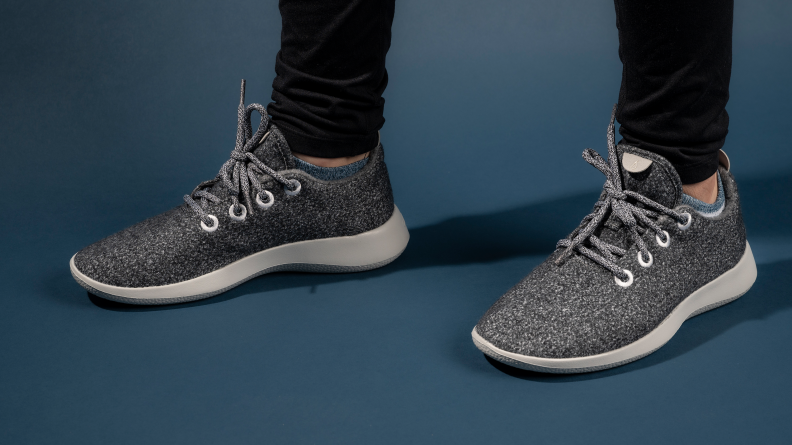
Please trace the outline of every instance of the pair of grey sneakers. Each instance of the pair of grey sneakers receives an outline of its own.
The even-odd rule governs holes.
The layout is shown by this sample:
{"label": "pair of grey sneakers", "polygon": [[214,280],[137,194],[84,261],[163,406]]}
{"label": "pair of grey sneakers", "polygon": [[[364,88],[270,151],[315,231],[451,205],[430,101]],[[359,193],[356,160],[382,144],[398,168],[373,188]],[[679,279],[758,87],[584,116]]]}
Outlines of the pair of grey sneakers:
{"label": "pair of grey sneakers", "polygon": [[[588,149],[583,157],[606,175],[606,183],[593,211],[568,238],[560,241],[555,252],[501,298],[486,312],[472,332],[474,344],[490,357],[516,367],[542,372],[567,373],[594,371],[624,364],[648,355],[670,339],[686,319],[733,300],[748,291],[756,277],[756,266],[746,238],[736,186],[724,154],[720,170],[726,202],[721,214],[704,216],[682,203],[682,186],[677,174],[667,159],[634,147],[614,144],[613,117],[608,131],[608,161]],[[409,236],[403,217],[395,205],[381,144],[371,152],[366,166],[348,178],[323,182],[296,168],[288,144],[259,103],[244,107],[244,87],[240,103],[236,146],[215,179],[202,183],[183,199],[186,203],[88,246],[72,257],[69,267],[76,281],[91,293],[107,299],[130,304],[172,304],[208,298],[264,273],[279,271],[354,272],[381,267],[396,259],[407,246]],[[254,134],[250,123],[253,110],[262,114],[262,122]]]}

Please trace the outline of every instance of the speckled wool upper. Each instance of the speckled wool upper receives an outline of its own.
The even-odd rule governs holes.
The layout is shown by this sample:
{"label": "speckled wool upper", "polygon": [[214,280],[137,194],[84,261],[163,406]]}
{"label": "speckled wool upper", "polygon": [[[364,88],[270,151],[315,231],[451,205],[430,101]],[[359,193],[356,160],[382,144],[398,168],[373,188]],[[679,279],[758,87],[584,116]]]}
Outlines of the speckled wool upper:
{"label": "speckled wool upper", "polygon": [[621,169],[625,189],[636,191],[664,205],[693,215],[692,226],[683,232],[671,218],[662,216],[657,221],[672,237],[668,248],[657,246],[654,231],[648,230],[643,236],[654,258],[654,264],[648,268],[641,267],[637,260],[637,249],[620,228],[621,223],[611,218],[600,231],[600,238],[626,248],[628,252],[618,260],[619,266],[632,271],[634,283],[626,289],[617,285],[611,272],[584,256],[577,253],[559,266],[554,263],[563,250],[558,250],[503,296],[487,311],[476,326],[477,333],[498,348],[522,355],[549,358],[567,358],[589,356],[614,350],[640,339],[660,324],[682,300],[701,287],[735,266],[745,252],[746,238],[737,189],[733,176],[724,169],[720,169],[726,200],[726,207],[719,216],[712,218],[702,217],[681,203],[682,187],[678,176],[672,166],[662,157],[634,147],[618,146],[619,159],[625,151],[654,161],[649,169],[637,174]]}
{"label": "speckled wool upper", "polygon": [[270,136],[254,152],[264,163],[289,179],[298,179],[303,187],[297,196],[286,196],[283,186],[267,175],[260,178],[265,189],[274,194],[275,204],[267,210],[257,209],[243,221],[232,220],[228,212],[231,201],[221,181],[212,186],[212,193],[224,199],[219,203],[209,203],[206,212],[218,217],[219,229],[210,233],[201,229],[199,216],[186,204],[182,205],[123,230],[81,250],[74,259],[77,269],[92,279],[109,285],[125,287],[142,287],[166,285],[188,280],[216,270],[244,257],[275,246],[306,240],[355,235],[383,225],[394,213],[393,195],[381,145],[374,149],[365,167],[350,177],[335,181],[321,181],[294,167],[290,150],[280,131],[272,124]]}

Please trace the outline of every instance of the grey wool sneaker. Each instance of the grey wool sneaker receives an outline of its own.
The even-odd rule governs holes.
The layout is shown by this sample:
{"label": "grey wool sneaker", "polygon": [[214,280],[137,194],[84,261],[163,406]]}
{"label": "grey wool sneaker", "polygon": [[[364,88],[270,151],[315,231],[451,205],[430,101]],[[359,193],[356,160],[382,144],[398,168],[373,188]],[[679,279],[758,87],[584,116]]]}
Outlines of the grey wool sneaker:
{"label": "grey wool sneaker", "polygon": [[719,215],[703,216],[682,202],[682,184],[674,168],[664,157],[630,146],[614,144],[614,121],[612,116],[608,134],[608,162],[591,149],[584,150],[583,158],[604,173],[607,178],[599,200],[593,210],[569,236],[558,243],[556,251],[495,303],[482,317],[472,332],[474,343],[486,355],[514,367],[547,373],[575,373],[596,371],[626,364],[650,354],[668,342],[686,319],[735,300],[748,291],[756,279],[756,265],[746,237],[737,188],[726,157],[722,152],[719,170],[725,195],[725,206]]}
{"label": "grey wool sneaker", "polygon": [[[378,145],[371,153],[365,166],[350,177],[332,181],[319,180],[296,168],[288,144],[276,126],[269,121],[265,107],[259,104],[244,105],[244,80],[239,109],[236,147],[216,177],[200,184],[185,198],[183,204],[119,232],[85,248],[71,258],[70,269],[77,282],[91,293],[107,299],[130,304],[169,304],[203,299],[223,292],[261,274],[278,271],[341,272],[363,271],[383,266],[396,259],[406,247],[409,236],[404,220],[394,202],[382,146]],[[262,114],[262,121],[254,135],[251,126],[251,114],[254,110]]]}

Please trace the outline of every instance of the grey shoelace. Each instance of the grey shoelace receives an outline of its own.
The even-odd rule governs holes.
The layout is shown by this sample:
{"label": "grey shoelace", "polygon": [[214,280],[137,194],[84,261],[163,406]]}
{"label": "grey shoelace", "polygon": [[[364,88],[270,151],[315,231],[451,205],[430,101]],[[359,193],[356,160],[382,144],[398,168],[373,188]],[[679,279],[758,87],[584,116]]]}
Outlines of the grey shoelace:
{"label": "grey shoelace", "polygon": [[[622,222],[630,237],[637,246],[644,261],[650,262],[651,254],[641,235],[646,229],[639,226],[639,222],[645,227],[654,231],[659,241],[666,243],[668,235],[655,221],[662,213],[682,224],[688,222],[687,217],[637,193],[623,188],[615,142],[615,120],[616,106],[614,106],[608,129],[608,159],[607,163],[595,150],[588,148],[583,152],[583,157],[587,162],[601,171],[607,178],[604,187],[604,195],[595,205],[594,211],[585,217],[577,229],[567,238],[560,240],[556,247],[566,249],[555,262],[560,265],[576,251],[604,267],[620,280],[625,281],[630,278],[626,272],[616,264],[616,256],[626,255],[626,250],[603,241],[593,233],[606,220],[610,211]],[[628,201],[628,197],[643,204],[646,208],[641,208]],[[647,209],[656,208],[657,212]]]}
{"label": "grey shoelace", "polygon": [[[216,177],[211,180],[202,182],[188,195],[184,195],[184,200],[199,216],[206,226],[212,226],[214,223],[206,212],[208,202],[218,203],[222,199],[208,191],[210,187],[219,181],[223,181],[233,201],[233,210],[235,214],[241,214],[239,195],[241,190],[248,212],[253,213],[251,189],[257,194],[264,190],[257,176],[266,174],[285,186],[290,190],[295,190],[296,184],[279,174],[259,160],[251,151],[266,137],[270,121],[264,106],[256,103],[244,107],[245,89],[246,82],[243,78],[241,86],[240,103],[238,109],[238,122],[236,144],[230,155],[230,159],[224,163]],[[251,115],[254,110],[258,112],[262,118],[256,133],[252,135]],[[200,199],[200,204],[195,201]]]}

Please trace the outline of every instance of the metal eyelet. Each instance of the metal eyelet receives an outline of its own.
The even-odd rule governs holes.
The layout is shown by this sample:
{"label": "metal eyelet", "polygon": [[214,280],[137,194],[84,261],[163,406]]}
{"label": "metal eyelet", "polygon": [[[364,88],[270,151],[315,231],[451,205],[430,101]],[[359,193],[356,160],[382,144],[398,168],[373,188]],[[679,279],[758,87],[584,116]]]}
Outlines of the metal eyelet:
{"label": "metal eyelet", "polygon": [[686,230],[691,226],[692,222],[692,216],[689,212],[685,212],[680,213],[683,215],[687,215],[687,221],[685,224],[677,223],[677,227],[681,230]]}
{"label": "metal eyelet", "polygon": [[262,202],[260,195],[261,192],[257,193],[255,200],[257,205],[262,209],[268,209],[273,205],[275,201],[274,197],[272,193],[266,190],[263,191],[267,197],[267,202]]}
{"label": "metal eyelet", "polygon": [[638,261],[641,266],[645,268],[647,268],[653,265],[653,256],[650,251],[649,253],[648,251],[649,257],[649,259],[646,263],[643,259],[642,251],[641,253],[639,250],[637,257],[638,257]]}
{"label": "metal eyelet", "polygon": [[289,182],[295,187],[294,190],[290,190],[287,186],[284,185],[284,190],[286,194],[291,196],[295,196],[299,194],[301,190],[301,185],[299,181],[295,179],[291,179]]}
{"label": "metal eyelet", "polygon": [[239,206],[242,210],[240,215],[235,214],[234,204],[233,204],[229,207],[229,211],[228,211],[230,218],[236,221],[244,221],[246,217],[247,213],[247,208],[243,205],[239,204]]}
{"label": "metal eyelet", "polygon": [[208,214],[207,217],[214,222],[212,226],[207,226],[203,220],[201,220],[200,224],[202,229],[207,232],[210,233],[215,231],[219,227],[219,223],[218,219],[214,215]]}
{"label": "metal eyelet", "polygon": [[622,287],[626,288],[633,284],[634,278],[633,280],[633,275],[629,270],[625,269],[624,268],[624,272],[628,275],[628,280],[624,281],[620,281],[618,277],[614,275],[614,279],[616,283],[617,284]]}
{"label": "metal eyelet", "polygon": [[659,246],[665,248],[669,246],[671,241],[671,238],[667,231],[663,231],[666,240],[664,243],[657,234],[656,236],[656,241]]}

